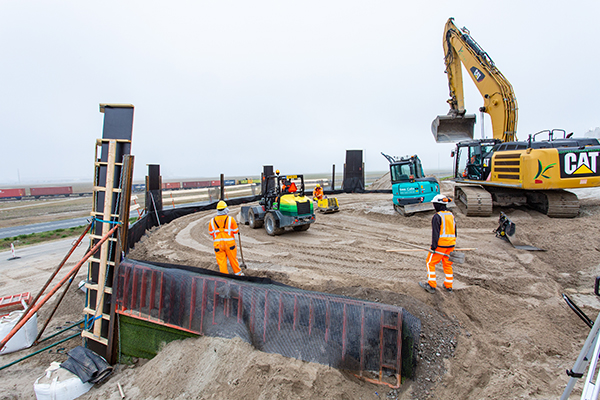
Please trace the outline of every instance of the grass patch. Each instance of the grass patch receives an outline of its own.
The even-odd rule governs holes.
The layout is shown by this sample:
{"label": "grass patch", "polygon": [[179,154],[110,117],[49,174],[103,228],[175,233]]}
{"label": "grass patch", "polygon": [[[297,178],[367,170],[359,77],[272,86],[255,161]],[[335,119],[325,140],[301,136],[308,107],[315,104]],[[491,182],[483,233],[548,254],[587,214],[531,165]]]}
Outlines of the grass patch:
{"label": "grass patch", "polygon": [[81,225],[83,226],[73,227],[66,229],[59,229],[51,231],[21,235],[14,237],[3,238],[0,242],[0,250],[9,250],[12,242],[16,246],[23,246],[37,244],[44,242],[71,237],[77,237],[86,229],[87,225]]}

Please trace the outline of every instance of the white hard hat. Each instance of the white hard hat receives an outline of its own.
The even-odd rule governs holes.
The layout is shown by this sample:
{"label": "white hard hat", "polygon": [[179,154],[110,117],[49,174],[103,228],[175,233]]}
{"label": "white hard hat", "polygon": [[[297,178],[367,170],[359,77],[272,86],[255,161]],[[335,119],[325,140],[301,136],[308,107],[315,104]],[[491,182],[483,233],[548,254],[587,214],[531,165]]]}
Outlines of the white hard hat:
{"label": "white hard hat", "polygon": [[432,199],[432,203],[445,204],[449,203],[451,201],[446,196],[442,194],[438,194]]}

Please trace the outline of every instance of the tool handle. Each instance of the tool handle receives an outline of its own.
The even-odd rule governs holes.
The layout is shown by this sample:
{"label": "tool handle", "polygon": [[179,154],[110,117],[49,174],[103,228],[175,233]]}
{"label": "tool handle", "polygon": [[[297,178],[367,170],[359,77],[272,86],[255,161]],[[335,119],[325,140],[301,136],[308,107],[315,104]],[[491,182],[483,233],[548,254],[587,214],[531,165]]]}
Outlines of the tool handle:
{"label": "tool handle", "polygon": [[[427,249],[387,249],[386,252],[407,252],[424,251],[428,251],[432,252],[431,250]],[[464,248],[456,249],[456,248],[452,251],[460,251],[477,250],[477,248]]]}

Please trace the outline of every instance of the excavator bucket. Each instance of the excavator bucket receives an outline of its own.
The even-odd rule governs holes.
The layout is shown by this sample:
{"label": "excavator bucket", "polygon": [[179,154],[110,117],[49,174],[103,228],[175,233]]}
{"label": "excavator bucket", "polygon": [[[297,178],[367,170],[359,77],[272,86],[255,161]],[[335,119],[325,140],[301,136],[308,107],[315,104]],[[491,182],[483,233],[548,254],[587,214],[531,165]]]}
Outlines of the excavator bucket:
{"label": "excavator bucket", "polygon": [[476,119],[475,115],[471,114],[471,115],[458,116],[452,115],[440,115],[433,121],[431,126],[433,135],[437,143],[453,143],[465,140],[473,139],[474,135],[474,127]]}

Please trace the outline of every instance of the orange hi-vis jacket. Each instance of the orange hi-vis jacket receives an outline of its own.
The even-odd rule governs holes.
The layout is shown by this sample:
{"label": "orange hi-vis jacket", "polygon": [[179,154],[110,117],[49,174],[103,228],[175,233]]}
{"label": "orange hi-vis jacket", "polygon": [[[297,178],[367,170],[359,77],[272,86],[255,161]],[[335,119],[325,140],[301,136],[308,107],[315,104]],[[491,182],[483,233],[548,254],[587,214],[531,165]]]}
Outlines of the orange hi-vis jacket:
{"label": "orange hi-vis jacket", "polygon": [[234,218],[232,218],[227,215],[219,215],[210,220],[209,226],[209,234],[212,235],[214,247],[224,250],[225,248],[235,244],[235,235],[240,231]]}
{"label": "orange hi-vis jacket", "polygon": [[456,246],[456,228],[454,216],[450,211],[444,210],[436,213],[432,219],[432,249],[439,247],[448,248]]}
{"label": "orange hi-vis jacket", "polygon": [[319,200],[323,199],[323,191],[322,187],[315,187],[315,188],[313,191],[313,197]]}

